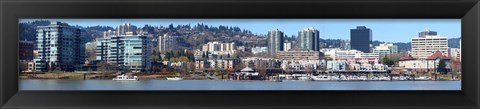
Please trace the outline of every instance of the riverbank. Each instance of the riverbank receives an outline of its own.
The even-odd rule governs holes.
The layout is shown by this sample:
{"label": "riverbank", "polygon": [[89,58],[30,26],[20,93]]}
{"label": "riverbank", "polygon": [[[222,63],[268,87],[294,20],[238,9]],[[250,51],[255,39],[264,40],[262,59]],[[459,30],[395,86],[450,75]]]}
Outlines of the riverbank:
{"label": "riverbank", "polygon": [[[332,79],[320,80],[321,81],[441,81],[460,80],[462,75],[440,74],[437,75],[404,75],[399,76],[379,75],[346,75],[348,77],[369,77],[366,79],[361,80],[349,79],[343,80],[333,79],[334,77],[340,77],[345,75],[338,75],[327,77]],[[60,79],[81,80],[110,80],[120,74],[122,73],[87,73],[65,72],[46,72],[44,73],[23,73],[19,75],[19,79]],[[141,80],[166,80],[167,77],[182,77],[184,81],[185,80],[208,80],[213,79],[228,80],[232,80],[226,74],[222,75],[220,74],[209,76],[206,74],[194,74],[182,75],[182,76],[178,73],[145,73],[137,72],[135,73],[131,72],[129,73],[125,73],[125,75],[137,76]],[[377,77],[375,78],[383,77],[390,78],[387,80],[373,80],[367,79],[373,77]],[[399,80],[398,77],[406,77],[409,76],[410,79],[403,80]],[[416,80],[412,78],[422,78],[420,77],[433,78],[428,80],[422,79],[418,79]],[[248,78],[243,80],[233,80],[236,81],[248,81]],[[291,81],[292,79],[287,80],[283,79],[281,80]],[[266,81],[261,79],[260,81]],[[293,79],[294,81],[297,79]],[[454,79],[452,78],[457,77]]]}
{"label": "riverbank", "polygon": [[[51,73],[45,72],[47,73],[23,73],[19,75],[19,79],[61,79],[82,80],[110,80],[118,75],[120,75],[120,73],[79,73],[69,72]],[[125,73],[125,75],[128,75],[137,76],[142,80],[166,80],[167,77],[177,77],[177,74],[171,73]],[[204,76],[185,76],[182,78],[189,80],[207,80],[208,78]]]}

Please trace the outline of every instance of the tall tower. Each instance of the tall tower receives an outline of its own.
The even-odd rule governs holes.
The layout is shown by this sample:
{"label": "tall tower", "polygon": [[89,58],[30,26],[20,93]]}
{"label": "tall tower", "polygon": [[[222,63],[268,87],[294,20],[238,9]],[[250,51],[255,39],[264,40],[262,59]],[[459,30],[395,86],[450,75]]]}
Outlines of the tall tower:
{"label": "tall tower", "polygon": [[175,50],[176,47],[175,46],[177,42],[177,36],[167,35],[169,34],[164,34],[163,36],[159,36],[158,39],[158,44],[159,52],[166,52]]}
{"label": "tall tower", "polygon": [[365,53],[369,53],[371,52],[370,47],[371,49],[372,39],[372,33],[371,29],[368,28],[364,26],[357,26],[357,28],[355,29],[351,29],[350,32],[350,37],[351,43],[350,41],[351,49],[355,49],[361,51]]}
{"label": "tall tower", "polygon": [[319,37],[319,31],[316,29],[312,27],[308,28],[306,28],[302,31],[299,31],[298,34],[298,43],[299,49],[310,50],[318,51],[320,50],[319,43],[320,42]]}
{"label": "tall tower", "polygon": [[268,40],[268,53],[273,54],[279,51],[281,51],[285,48],[283,48],[284,40],[284,33],[278,29],[275,29],[273,30],[268,33],[268,37],[267,42]]}

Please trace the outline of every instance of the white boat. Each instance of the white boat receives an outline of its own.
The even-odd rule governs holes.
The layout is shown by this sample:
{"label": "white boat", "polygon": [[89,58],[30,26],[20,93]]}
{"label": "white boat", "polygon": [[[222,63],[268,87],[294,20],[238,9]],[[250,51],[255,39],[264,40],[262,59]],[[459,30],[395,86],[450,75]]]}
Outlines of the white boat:
{"label": "white boat", "polygon": [[330,76],[331,80],[340,80],[342,79],[338,76]]}
{"label": "white boat", "polygon": [[415,78],[415,80],[421,80],[419,81],[424,80],[431,80],[431,78],[430,77],[422,76],[420,77]]}
{"label": "white boat", "polygon": [[393,76],[392,79],[393,80],[402,80],[403,76],[401,77],[397,76]]}
{"label": "white boat", "polygon": [[274,82],[282,82],[282,81],[279,76],[271,76],[269,80],[269,81]]}
{"label": "white boat", "polygon": [[177,77],[170,77],[172,78],[168,77],[167,76],[167,80],[183,80],[183,78]]}
{"label": "white boat", "polygon": [[411,78],[407,76],[400,76],[398,80],[410,80]]}
{"label": "white boat", "polygon": [[113,80],[131,80],[129,81],[133,80],[137,80],[138,82],[139,78],[136,76],[128,76],[123,74],[118,76],[117,77],[112,79]]}
{"label": "white boat", "polygon": [[300,76],[302,77],[298,77],[298,80],[308,81],[311,80],[308,76]]}
{"label": "white boat", "polygon": [[354,80],[361,81],[367,80],[369,79],[365,76],[352,76],[354,77],[350,80]]}
{"label": "white boat", "polygon": [[391,79],[391,78],[387,76],[383,76],[379,78],[379,80],[384,81],[392,80]]}
{"label": "white boat", "polygon": [[340,78],[340,80],[349,80],[349,77],[345,76],[346,75],[341,75]]}
{"label": "white boat", "polygon": [[380,78],[375,76],[374,77],[370,77],[369,81],[370,80],[379,80]]}
{"label": "white boat", "polygon": [[315,81],[321,81],[330,80],[330,77],[325,75],[321,75],[317,76],[312,76],[312,79]]}

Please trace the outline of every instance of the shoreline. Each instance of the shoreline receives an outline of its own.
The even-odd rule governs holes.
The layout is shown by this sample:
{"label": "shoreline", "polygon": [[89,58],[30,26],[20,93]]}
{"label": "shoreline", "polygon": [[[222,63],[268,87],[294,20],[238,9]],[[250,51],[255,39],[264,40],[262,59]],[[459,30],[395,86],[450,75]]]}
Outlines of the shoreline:
{"label": "shoreline", "polygon": [[[460,80],[320,80],[314,81],[296,80],[282,80],[282,82],[336,82],[334,81],[343,82],[357,82],[362,81],[366,82],[381,81],[462,81]],[[137,81],[154,80],[171,81],[226,81],[243,82],[273,82],[275,81],[267,80],[219,80],[201,79],[194,79],[176,80],[156,79],[141,79]],[[18,79],[21,80],[84,80],[82,79]],[[111,79],[87,79],[83,81],[94,80],[103,80],[114,81]]]}

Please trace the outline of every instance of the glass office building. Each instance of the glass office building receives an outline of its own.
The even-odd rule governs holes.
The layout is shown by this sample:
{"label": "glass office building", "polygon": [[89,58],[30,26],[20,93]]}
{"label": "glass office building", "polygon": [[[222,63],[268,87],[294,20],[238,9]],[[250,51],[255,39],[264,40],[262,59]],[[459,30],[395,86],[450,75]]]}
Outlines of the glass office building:
{"label": "glass office building", "polygon": [[357,26],[357,28],[355,29],[351,29],[350,39],[351,41],[350,43],[351,49],[355,49],[361,51],[365,53],[369,53],[371,52],[370,47],[371,49],[372,39],[372,33],[371,29],[368,28],[364,26]]}
{"label": "glass office building", "polygon": [[38,26],[36,30],[37,31],[36,42],[36,50],[39,52],[34,60],[35,64],[35,70],[37,71],[44,72],[52,70],[70,71],[74,71],[76,66],[77,68],[84,63],[84,45],[82,40],[80,36],[81,34],[80,29],[61,22],[53,22],[49,25],[45,26]]}
{"label": "glass office building", "polygon": [[118,36],[112,36],[101,38],[97,38],[97,55],[96,59],[99,61],[105,61],[109,64],[117,65],[119,68],[119,70],[128,71],[145,71],[149,69],[151,64],[149,56],[151,53],[151,49],[148,45],[149,37],[141,35],[122,35]]}

